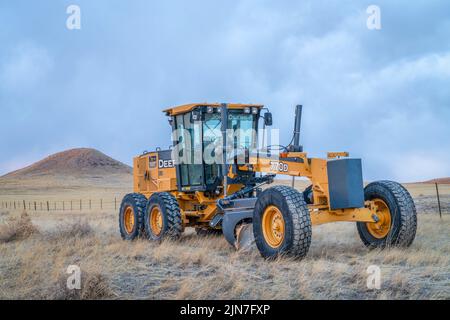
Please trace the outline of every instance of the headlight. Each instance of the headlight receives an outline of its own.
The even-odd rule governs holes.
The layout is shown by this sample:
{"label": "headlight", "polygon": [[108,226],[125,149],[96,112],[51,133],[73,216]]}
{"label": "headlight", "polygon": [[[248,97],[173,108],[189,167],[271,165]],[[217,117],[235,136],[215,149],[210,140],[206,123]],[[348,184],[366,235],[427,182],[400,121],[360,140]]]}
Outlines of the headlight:
{"label": "headlight", "polygon": [[249,114],[250,114],[251,110],[251,108],[249,107],[245,107],[244,109],[244,113]]}
{"label": "headlight", "polygon": [[252,114],[257,115],[259,111],[260,110],[256,107],[252,107]]}
{"label": "headlight", "polygon": [[212,113],[214,112],[214,107],[210,106],[208,106],[207,109],[207,113],[211,114]]}

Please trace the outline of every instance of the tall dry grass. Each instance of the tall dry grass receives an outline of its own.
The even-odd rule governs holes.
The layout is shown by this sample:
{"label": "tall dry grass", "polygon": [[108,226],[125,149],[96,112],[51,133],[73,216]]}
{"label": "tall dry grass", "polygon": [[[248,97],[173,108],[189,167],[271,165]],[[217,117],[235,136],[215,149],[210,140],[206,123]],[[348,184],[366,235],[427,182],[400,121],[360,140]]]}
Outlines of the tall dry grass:
{"label": "tall dry grass", "polygon": [[[90,211],[84,204],[82,210],[69,211],[67,205],[65,211],[29,211],[23,218],[19,210],[6,209],[0,212],[0,299],[246,299],[450,299],[450,224],[449,205],[450,185],[440,186],[441,200],[445,213],[442,220],[438,218],[435,185],[414,184],[406,186],[415,199],[419,212],[418,230],[415,242],[409,249],[368,250],[361,243],[354,223],[338,223],[314,227],[312,245],[307,258],[299,262],[285,257],[272,262],[263,261],[257,251],[235,252],[222,237],[197,237],[192,230],[187,230],[180,241],[158,244],[145,241],[125,242],[119,237],[117,213],[112,202],[101,210],[98,200]],[[40,201],[82,200],[85,205],[92,199],[120,199],[123,194],[131,192],[132,180],[119,177],[104,179],[91,178],[82,180],[64,178],[40,179],[3,181],[0,185],[0,201],[18,200],[30,203]],[[66,289],[67,269],[72,264],[81,268],[82,288],[76,291]],[[375,264],[381,267],[381,290],[369,290],[366,285],[367,267]],[[297,179],[297,188],[302,191],[309,183]]]}
{"label": "tall dry grass", "polygon": [[[417,238],[409,249],[369,250],[362,245],[353,223],[337,223],[314,227],[312,245],[308,255],[302,262],[283,257],[271,262],[264,261],[257,251],[237,252],[221,237],[198,237],[193,230],[188,230],[179,241],[166,241],[160,244],[140,240],[128,243],[121,240],[118,231],[116,214],[89,213],[75,216],[68,214],[52,215],[30,214],[27,219],[10,215],[1,218],[7,221],[17,221],[14,230],[23,230],[17,226],[25,224],[39,231],[30,233],[15,232],[16,236],[0,243],[0,299],[160,299],[396,299],[450,299],[450,216],[444,216],[442,220],[435,214],[419,214]],[[67,290],[65,284],[69,276],[66,272],[69,265],[78,265],[82,272],[82,289],[78,291]],[[378,265],[381,269],[381,290],[371,290],[366,287],[367,269],[371,265]],[[49,224],[50,219],[56,223]]]}
{"label": "tall dry grass", "polygon": [[[4,243],[14,241],[23,240],[31,236],[31,235],[39,233],[38,229],[33,225],[29,216],[25,210],[19,217],[11,217],[2,224],[0,224],[0,243]],[[2,215],[7,215],[6,213]]]}
{"label": "tall dry grass", "polygon": [[[96,263],[90,256],[89,248],[98,245],[93,237],[93,230],[88,222],[78,220],[58,225],[55,229],[40,231],[32,222],[28,215],[24,213],[19,217],[12,217],[0,225],[0,238],[7,247],[0,247],[0,252],[4,258],[0,264],[0,273],[2,277],[0,284],[0,298],[7,299],[107,299],[116,297],[107,276],[97,270]],[[81,290],[69,290],[66,285],[69,275],[66,271],[69,264],[76,264],[85,265],[82,260],[89,261],[81,274]]]}

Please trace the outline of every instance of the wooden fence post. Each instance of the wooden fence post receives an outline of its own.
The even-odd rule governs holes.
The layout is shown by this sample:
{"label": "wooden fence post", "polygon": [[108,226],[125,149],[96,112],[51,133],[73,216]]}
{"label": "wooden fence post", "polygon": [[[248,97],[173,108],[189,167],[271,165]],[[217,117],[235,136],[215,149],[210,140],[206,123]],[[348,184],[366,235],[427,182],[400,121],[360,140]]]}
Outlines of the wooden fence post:
{"label": "wooden fence post", "polygon": [[65,209],[64,200],[63,199],[62,204],[63,212]]}
{"label": "wooden fence post", "polygon": [[26,210],[26,204],[24,199],[23,202],[23,209]]}
{"label": "wooden fence post", "polygon": [[80,212],[82,209],[82,200],[80,198]]}
{"label": "wooden fence post", "polygon": [[437,197],[438,203],[439,213],[441,220],[442,218],[442,213],[441,209],[440,198],[438,186],[438,183],[435,183]]}
{"label": "wooden fence post", "polygon": [[47,211],[50,211],[49,206],[49,201],[47,201]]}
{"label": "wooden fence post", "polygon": [[36,202],[37,201],[34,201],[34,210],[35,212],[37,210],[36,205],[37,207]]}

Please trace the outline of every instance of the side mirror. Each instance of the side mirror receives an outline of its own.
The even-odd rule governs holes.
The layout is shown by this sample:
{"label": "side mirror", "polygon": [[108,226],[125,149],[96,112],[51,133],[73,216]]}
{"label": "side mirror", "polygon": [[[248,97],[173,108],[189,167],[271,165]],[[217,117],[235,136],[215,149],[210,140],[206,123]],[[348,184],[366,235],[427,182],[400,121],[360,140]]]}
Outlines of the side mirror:
{"label": "side mirror", "polygon": [[265,126],[272,126],[273,123],[272,114],[271,112],[266,112],[264,115],[264,122]]}

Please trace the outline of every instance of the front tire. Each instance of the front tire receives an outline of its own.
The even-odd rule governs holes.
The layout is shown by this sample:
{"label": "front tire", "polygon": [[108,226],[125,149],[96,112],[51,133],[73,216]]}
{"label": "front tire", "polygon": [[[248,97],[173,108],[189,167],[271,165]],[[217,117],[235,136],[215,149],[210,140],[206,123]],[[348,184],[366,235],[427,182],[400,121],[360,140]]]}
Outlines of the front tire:
{"label": "front tire", "polygon": [[302,193],[290,187],[284,186],[276,186],[266,190],[259,196],[255,206],[253,220],[253,230],[256,244],[262,256],[267,259],[274,259],[281,255],[292,256],[298,258],[304,258],[308,252],[310,246],[312,234],[312,228],[309,210]]}
{"label": "front tire", "polygon": [[120,232],[122,239],[127,240],[133,240],[140,236],[143,232],[144,218],[144,213],[146,205],[147,200],[145,196],[141,194],[137,193],[132,193],[126,195],[123,199],[121,205],[119,215],[119,226]]}
{"label": "front tire", "polygon": [[172,194],[165,192],[155,193],[149,198],[145,211],[144,220],[145,230],[149,240],[157,241],[161,241],[166,238],[175,239],[173,240],[180,238],[183,231],[182,217],[181,216],[179,205],[176,199]]}
{"label": "front tire", "polygon": [[357,222],[357,228],[361,239],[366,246],[370,248],[382,248],[391,246],[404,247],[410,246],[415,238],[417,226],[417,215],[414,202],[410,194],[401,184],[391,181],[378,181],[369,184],[365,187],[364,192],[365,200],[373,201],[377,207],[377,214],[379,221],[375,223]]}

